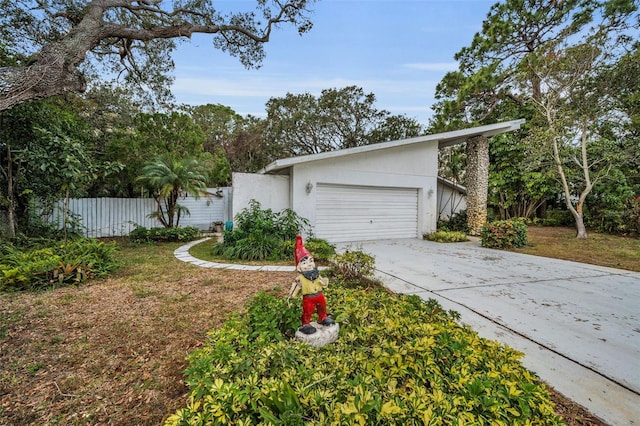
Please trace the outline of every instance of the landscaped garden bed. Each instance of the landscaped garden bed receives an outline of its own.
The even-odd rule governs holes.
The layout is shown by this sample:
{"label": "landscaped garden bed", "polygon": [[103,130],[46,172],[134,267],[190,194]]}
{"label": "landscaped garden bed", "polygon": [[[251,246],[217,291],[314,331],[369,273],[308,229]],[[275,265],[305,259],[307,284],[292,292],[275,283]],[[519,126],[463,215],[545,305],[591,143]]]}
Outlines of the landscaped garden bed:
{"label": "landscaped garden bed", "polygon": [[[184,373],[188,366],[185,356],[206,347],[210,330],[220,330],[227,319],[246,311],[247,302],[261,291],[273,291],[274,286],[282,289],[279,293],[282,297],[294,276],[290,273],[205,269],[173,259],[173,251],[183,243],[138,246],[120,242],[117,257],[122,268],[111,277],[49,291],[0,293],[0,424],[82,425],[105,424],[121,425],[140,424],[160,424],[190,403]],[[557,414],[562,416],[568,425],[604,425],[583,408],[548,388]],[[338,299],[329,293],[329,309],[337,313]],[[545,247],[553,244],[553,233],[545,233]],[[540,237],[530,234],[530,241],[539,245]],[[341,327],[350,328],[343,317]],[[530,232],[538,232],[538,228],[530,227]],[[570,236],[572,230],[560,230]],[[621,245],[612,240],[612,248]]]}
{"label": "landscaped garden bed", "polygon": [[314,348],[290,339],[298,324],[295,307],[279,296],[262,293],[251,301],[247,315],[235,317],[209,334],[207,342],[189,356],[187,383],[191,390],[189,403],[168,420],[167,425],[198,424],[273,424],[292,425],[315,424],[516,424],[561,424],[543,384],[520,364],[521,354],[498,343],[480,338],[475,332],[456,323],[457,314],[443,311],[435,301],[424,302],[418,296],[396,296],[382,290],[355,290],[335,287],[325,292],[341,329],[339,341],[322,348]]}

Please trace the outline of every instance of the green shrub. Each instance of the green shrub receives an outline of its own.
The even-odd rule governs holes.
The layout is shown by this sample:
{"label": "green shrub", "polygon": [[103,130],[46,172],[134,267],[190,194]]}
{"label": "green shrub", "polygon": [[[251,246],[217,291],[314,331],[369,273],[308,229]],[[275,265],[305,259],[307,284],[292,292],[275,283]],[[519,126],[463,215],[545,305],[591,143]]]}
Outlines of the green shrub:
{"label": "green shrub", "polygon": [[439,230],[430,234],[426,234],[423,236],[426,240],[438,242],[461,242],[468,241],[467,235],[464,232],[454,231]]}
{"label": "green shrub", "polygon": [[358,250],[354,251],[347,251],[344,253],[335,255],[331,260],[334,271],[334,276],[339,279],[344,281],[372,277],[375,272],[375,258],[368,254]]}
{"label": "green shrub", "polygon": [[113,271],[118,267],[115,257],[116,246],[92,239],[81,239],[63,243],[52,243],[51,247],[29,248],[17,248],[10,245],[3,245],[1,251],[3,255],[0,265],[0,290],[31,290],[82,282],[90,278],[104,276]]}
{"label": "green shrub", "polygon": [[248,333],[248,338],[253,341],[259,340],[278,341],[293,337],[300,324],[300,319],[299,304],[267,292],[261,291],[258,295],[253,298],[245,315],[244,321],[252,326]]}
{"label": "green shrub", "polygon": [[584,220],[587,227],[603,233],[628,235],[635,236],[640,235],[640,196],[635,196],[629,198],[619,209],[613,208],[585,209]]}
{"label": "green shrub", "polygon": [[512,219],[492,222],[486,224],[481,231],[481,245],[485,247],[494,248],[514,248],[521,247],[527,244],[527,226],[522,219]]}
{"label": "green shrub", "polygon": [[77,265],[86,269],[86,273],[91,277],[103,277],[115,271],[119,266],[115,258],[115,254],[117,250],[115,243],[108,243],[102,242],[96,239],[79,239],[60,245],[59,252],[65,264]]}
{"label": "green shrub", "polygon": [[186,226],[188,227],[169,228],[159,227],[147,229],[146,227],[138,226],[132,231],[131,231],[128,237],[130,241],[138,243],[161,242],[168,242],[191,241],[196,239],[201,235],[200,230],[196,227]]}
{"label": "green shrub", "polygon": [[[212,245],[212,255],[231,260],[288,260],[293,258],[295,239],[298,234],[308,234],[310,229],[309,222],[289,209],[274,213],[271,209],[261,210],[259,201],[251,200],[248,208],[243,209],[235,218],[236,226],[231,230],[225,230],[223,241]],[[309,240],[305,244],[308,250],[320,259],[323,257],[329,245],[321,240]],[[318,250],[317,254],[311,247],[315,246]]]}
{"label": "green shrub", "polygon": [[483,339],[470,329],[457,324],[453,313],[444,311],[434,300],[425,302],[416,296],[395,296],[382,291],[352,290],[330,286],[326,293],[328,305],[340,326],[340,338],[329,346],[315,348],[273,333],[282,320],[283,303],[261,295],[252,302],[245,317],[236,316],[209,334],[207,343],[189,355],[186,382],[190,390],[188,405],[168,418],[165,425],[244,424],[302,425],[355,424],[389,425],[456,424],[521,424],[562,425],[543,384],[519,363],[522,354],[496,342]]}
{"label": "green shrub", "polygon": [[570,226],[575,224],[575,221],[572,215],[568,210],[564,209],[547,209],[545,218],[533,218],[533,224],[537,225],[546,226]]}
{"label": "green shrub", "polygon": [[[310,234],[310,225],[308,220],[299,216],[292,209],[286,209],[279,212],[274,212],[270,209],[262,210],[259,202],[255,200],[251,200],[248,207],[244,209],[235,216],[235,226],[233,230],[228,233],[234,234],[238,234],[241,238],[250,233],[259,234],[266,234],[282,240],[295,240],[296,235],[301,234]],[[227,239],[227,231],[225,232],[225,239]],[[231,240],[235,239],[231,236]]]}
{"label": "green shrub", "polygon": [[633,197],[627,202],[625,211],[623,215],[623,224],[618,231],[622,233],[631,235],[640,236],[640,196]]}
{"label": "green shrub", "polygon": [[466,234],[469,232],[467,224],[467,210],[462,210],[451,215],[448,219],[442,219],[438,221],[437,226],[438,230],[449,231],[456,231],[461,232]]}
{"label": "green shrub", "polygon": [[[331,244],[325,240],[316,238],[310,238],[305,242],[305,246],[313,256],[317,260],[329,260],[336,254],[335,249],[335,245]],[[288,250],[289,255],[293,257],[293,246],[289,252]]]}
{"label": "green shrub", "polygon": [[282,241],[275,237],[269,235],[252,233],[243,238],[236,240],[233,244],[217,243],[213,245],[213,254],[227,259],[256,261],[257,260],[277,260],[281,258],[281,249]]}

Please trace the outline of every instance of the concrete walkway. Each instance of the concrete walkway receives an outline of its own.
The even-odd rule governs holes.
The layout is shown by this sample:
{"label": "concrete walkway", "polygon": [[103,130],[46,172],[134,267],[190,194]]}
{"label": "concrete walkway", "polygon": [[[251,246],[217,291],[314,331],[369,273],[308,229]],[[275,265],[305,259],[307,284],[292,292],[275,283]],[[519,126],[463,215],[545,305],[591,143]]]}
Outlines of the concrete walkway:
{"label": "concrete walkway", "polygon": [[193,241],[185,245],[178,248],[174,251],[174,256],[181,261],[193,264],[201,267],[219,269],[245,270],[246,271],[252,270],[282,272],[283,271],[295,271],[295,266],[262,265],[252,265],[232,264],[212,262],[201,260],[194,257],[189,254],[190,248],[199,243],[209,240],[211,238],[204,238],[199,240]]}
{"label": "concrete walkway", "polygon": [[412,239],[361,242],[340,245],[339,249],[361,250],[374,256],[379,277],[390,289],[398,293],[416,294],[425,299],[434,298],[446,309],[452,309],[460,313],[462,322],[468,324],[483,337],[499,341],[524,353],[523,364],[567,397],[589,409],[592,413],[611,425],[640,425],[640,273],[484,248],[477,242],[448,244]]}
{"label": "concrete walkway", "polygon": [[[486,338],[499,341],[524,353],[523,364],[564,395],[585,407],[610,425],[640,425],[640,273],[483,248],[478,242],[446,244],[413,239],[403,239],[340,244],[338,250],[361,250],[375,256],[378,276],[393,292],[418,295],[424,299],[434,298],[445,308],[460,312],[462,321]],[[293,271],[293,266],[254,266],[208,262],[189,256],[188,249],[203,240],[199,240],[174,250],[178,259],[204,267],[242,270]]]}

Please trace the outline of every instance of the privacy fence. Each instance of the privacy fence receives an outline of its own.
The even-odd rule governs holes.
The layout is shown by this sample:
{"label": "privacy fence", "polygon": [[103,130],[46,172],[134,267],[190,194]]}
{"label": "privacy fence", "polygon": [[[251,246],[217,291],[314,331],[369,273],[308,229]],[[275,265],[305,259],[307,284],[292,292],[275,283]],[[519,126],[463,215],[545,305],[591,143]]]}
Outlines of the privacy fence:
{"label": "privacy fence", "polygon": [[[70,199],[68,207],[69,219],[78,222],[86,237],[102,237],[125,236],[138,226],[149,228],[162,226],[157,219],[147,217],[157,209],[155,199],[145,198],[82,198],[80,199]],[[201,197],[197,199],[191,196],[184,197],[179,200],[179,204],[189,209],[190,215],[182,215],[179,226],[195,226],[202,230],[209,230],[214,222],[231,220],[231,207],[232,187],[223,188],[208,188],[210,195]],[[53,212],[47,220],[62,227],[63,223],[64,201],[60,200],[54,205]]]}

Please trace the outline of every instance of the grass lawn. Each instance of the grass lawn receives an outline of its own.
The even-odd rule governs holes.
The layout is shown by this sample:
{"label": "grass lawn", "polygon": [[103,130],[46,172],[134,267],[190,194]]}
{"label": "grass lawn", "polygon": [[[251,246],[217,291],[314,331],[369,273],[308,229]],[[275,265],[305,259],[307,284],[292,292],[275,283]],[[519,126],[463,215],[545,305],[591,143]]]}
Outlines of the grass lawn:
{"label": "grass lawn", "polygon": [[540,227],[530,226],[528,230],[528,246],[512,250],[516,252],[574,261],[591,264],[640,272],[640,238],[622,237],[593,232],[589,232],[587,240],[579,240],[575,238],[576,233],[574,229],[562,227]]}
{"label": "grass lawn", "polygon": [[[202,344],[208,330],[220,326],[233,311],[241,310],[248,300],[260,291],[279,287],[284,295],[294,277],[290,272],[261,272],[206,269],[178,261],[172,253],[180,244],[165,244],[156,246],[122,246],[119,256],[123,265],[117,275],[75,287],[60,288],[49,291],[0,294],[0,425],[36,425],[158,425],[178,409],[185,406],[187,390],[182,381],[186,355]],[[640,240],[591,235],[594,246],[573,245],[571,230],[559,228],[531,228],[531,246],[517,251],[541,255],[559,253],[566,259],[602,264],[640,271]],[[553,392],[557,410],[569,425],[603,425],[585,410]]]}

